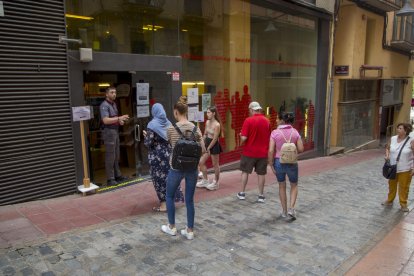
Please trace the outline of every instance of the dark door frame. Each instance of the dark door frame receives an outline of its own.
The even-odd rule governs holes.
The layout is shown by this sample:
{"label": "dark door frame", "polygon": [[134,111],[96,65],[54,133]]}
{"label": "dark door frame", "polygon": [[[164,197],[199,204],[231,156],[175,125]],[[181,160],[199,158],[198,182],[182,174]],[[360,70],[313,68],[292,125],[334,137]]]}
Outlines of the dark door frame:
{"label": "dark door frame", "polygon": [[[90,71],[135,72],[139,71],[156,72],[179,72],[181,76],[182,60],[180,56],[158,56],[131,54],[100,52],[93,52],[93,61],[85,63],[80,61],[79,51],[68,51],[69,75],[69,87],[72,107],[85,105],[83,86],[84,81],[83,76],[83,71]],[[83,176],[83,169],[80,132],[79,124],[73,123],[73,138],[74,142],[77,177],[77,182],[82,184]],[[172,81],[172,91],[170,100],[173,102],[181,96],[181,80],[179,81]],[[172,114],[167,114],[170,118]]]}

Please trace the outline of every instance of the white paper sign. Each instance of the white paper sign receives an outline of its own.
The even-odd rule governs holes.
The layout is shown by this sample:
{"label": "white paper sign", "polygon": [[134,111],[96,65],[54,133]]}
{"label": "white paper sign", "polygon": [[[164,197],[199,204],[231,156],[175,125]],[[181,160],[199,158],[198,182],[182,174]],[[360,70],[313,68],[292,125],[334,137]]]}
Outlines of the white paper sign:
{"label": "white paper sign", "polygon": [[142,106],[137,106],[137,116],[138,118],[142,118],[149,117],[150,116],[149,105],[146,105]]}
{"label": "white paper sign", "polygon": [[198,118],[198,114],[199,110],[198,112],[199,107],[197,106],[189,106],[188,109],[188,119],[189,121],[193,121],[194,122]]}
{"label": "white paper sign", "polygon": [[202,94],[202,111],[205,112],[207,111],[208,107],[212,106],[211,105],[211,94],[207,93],[208,94]]}
{"label": "white paper sign", "polygon": [[149,83],[136,83],[136,91],[137,105],[148,105],[149,103]]}
{"label": "white paper sign", "polygon": [[197,104],[199,103],[198,96],[198,88],[188,88],[187,91],[187,103],[190,104]]}
{"label": "white paper sign", "polygon": [[89,120],[94,117],[91,117],[91,107],[89,106],[80,106],[76,107],[72,107],[73,119],[74,122],[78,121]]}
{"label": "white paper sign", "polygon": [[199,111],[197,114],[197,117],[195,121],[198,122],[204,122],[204,113],[203,111]]}

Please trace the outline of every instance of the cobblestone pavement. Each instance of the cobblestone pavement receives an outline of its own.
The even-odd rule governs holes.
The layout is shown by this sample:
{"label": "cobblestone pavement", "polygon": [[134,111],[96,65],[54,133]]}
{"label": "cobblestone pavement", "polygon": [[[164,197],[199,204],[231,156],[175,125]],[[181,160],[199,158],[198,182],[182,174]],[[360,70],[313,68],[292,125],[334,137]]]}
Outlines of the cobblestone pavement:
{"label": "cobblestone pavement", "polygon": [[[380,203],[385,197],[387,190],[386,183],[378,171],[383,161],[379,158],[306,177],[300,179],[297,209],[298,219],[292,223],[279,218],[280,211],[277,185],[266,185],[266,204],[256,203],[257,194],[250,190],[245,201],[240,201],[234,196],[196,203],[196,211],[195,240],[189,241],[180,236],[172,237],[160,232],[160,226],[167,222],[166,215],[151,213],[134,217],[115,223],[99,225],[85,229],[61,234],[52,239],[31,245],[1,249],[0,254],[0,272],[4,275],[218,275],[322,275],[328,274],[358,252],[384,228],[403,216],[396,203],[392,208],[382,208]],[[177,227],[181,230],[185,225],[185,206],[177,208]]]}

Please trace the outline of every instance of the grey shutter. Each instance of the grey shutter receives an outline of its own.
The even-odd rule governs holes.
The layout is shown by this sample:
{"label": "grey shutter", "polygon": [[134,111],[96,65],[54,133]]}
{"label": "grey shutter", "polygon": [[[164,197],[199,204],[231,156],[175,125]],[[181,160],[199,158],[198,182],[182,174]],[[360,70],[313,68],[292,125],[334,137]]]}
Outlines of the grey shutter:
{"label": "grey shutter", "polygon": [[58,43],[58,36],[65,33],[64,6],[64,0],[3,0],[4,10],[4,17],[0,17],[0,205],[16,203],[31,200],[58,196],[73,193],[76,189],[76,177],[73,144],[66,45]]}

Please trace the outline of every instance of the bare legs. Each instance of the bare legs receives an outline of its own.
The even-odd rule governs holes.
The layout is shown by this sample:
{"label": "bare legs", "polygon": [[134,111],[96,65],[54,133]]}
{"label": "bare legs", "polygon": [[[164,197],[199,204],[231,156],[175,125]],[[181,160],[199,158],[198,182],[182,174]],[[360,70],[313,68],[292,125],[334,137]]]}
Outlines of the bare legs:
{"label": "bare legs", "polygon": [[206,180],[207,180],[207,166],[206,168],[205,163],[209,156],[208,153],[206,153],[202,155],[199,162],[200,171],[201,171],[203,175],[203,179]]}
{"label": "bare legs", "polygon": [[[284,214],[286,214],[287,210],[287,201],[286,186],[286,182],[279,182],[279,196],[283,211]],[[294,209],[295,207],[297,197],[298,193],[298,187],[297,183],[291,183],[290,193],[290,208]]]}
{"label": "bare legs", "polygon": [[279,182],[279,196],[283,211],[283,214],[286,214],[287,212],[287,203],[286,186],[286,182]]}
{"label": "bare legs", "polygon": [[[259,195],[263,195],[264,191],[265,179],[265,175],[257,175],[258,179],[258,185]],[[241,183],[242,187],[242,191],[244,194],[246,187],[249,175],[248,173],[244,172],[242,172]]]}
{"label": "bare legs", "polygon": [[243,194],[245,191],[248,179],[248,173],[244,172],[242,172],[241,180],[242,190]]}
{"label": "bare legs", "polygon": [[298,193],[298,187],[297,183],[291,183],[290,196],[290,208],[294,209],[295,207],[297,197]]}
{"label": "bare legs", "polygon": [[259,195],[263,195],[264,191],[265,177],[265,175],[257,175],[258,177],[258,185]]}
{"label": "bare legs", "polygon": [[[215,155],[211,155],[212,161],[214,167],[215,177],[216,183],[218,183],[220,175],[219,158],[219,154],[213,154]],[[204,167],[206,167],[205,165]]]}
{"label": "bare legs", "polygon": [[208,190],[217,190],[219,187],[219,185],[220,169],[219,164],[219,155],[217,154],[211,155],[212,162],[214,167],[215,176],[215,180],[211,183],[209,183],[207,172],[207,168],[205,164],[210,155],[206,153],[201,158],[199,164],[200,169],[203,175],[203,180],[197,183],[197,187],[201,188],[204,187]]}

